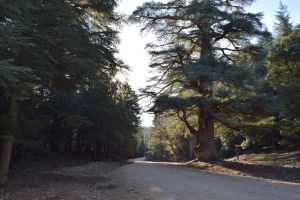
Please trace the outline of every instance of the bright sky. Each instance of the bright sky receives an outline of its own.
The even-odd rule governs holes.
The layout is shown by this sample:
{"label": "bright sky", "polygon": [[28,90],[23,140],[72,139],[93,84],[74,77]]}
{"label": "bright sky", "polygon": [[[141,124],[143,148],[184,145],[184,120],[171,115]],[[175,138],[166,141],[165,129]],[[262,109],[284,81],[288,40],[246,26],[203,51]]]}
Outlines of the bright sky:
{"label": "bright sky", "polygon": [[[119,47],[119,57],[132,69],[126,76],[127,80],[134,90],[138,91],[139,89],[144,88],[147,84],[147,79],[151,76],[150,71],[149,65],[150,61],[150,57],[146,50],[145,51],[145,46],[147,43],[155,41],[155,36],[151,34],[140,33],[140,28],[136,25],[124,25],[119,35],[121,41]],[[263,22],[268,26],[269,30],[273,31],[274,25],[274,15],[278,9],[280,0],[257,0],[249,9],[250,11],[255,12],[264,12],[264,17]],[[294,25],[300,23],[300,0],[282,0],[283,5],[287,5],[290,12],[291,20],[294,24]],[[120,0],[118,11],[124,14],[131,14],[136,8],[136,7],[141,5],[148,0]],[[147,113],[142,113],[142,126],[151,126],[152,122],[153,116]],[[143,106],[149,104],[145,101],[140,103]],[[160,0],[163,2],[167,2],[169,0]]]}

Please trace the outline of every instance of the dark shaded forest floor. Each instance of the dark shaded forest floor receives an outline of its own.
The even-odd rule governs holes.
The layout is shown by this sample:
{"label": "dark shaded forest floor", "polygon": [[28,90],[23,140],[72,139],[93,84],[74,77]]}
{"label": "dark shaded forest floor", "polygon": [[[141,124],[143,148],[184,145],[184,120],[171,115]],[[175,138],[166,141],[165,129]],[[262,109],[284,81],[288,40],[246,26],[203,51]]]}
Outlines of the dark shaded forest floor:
{"label": "dark shaded forest floor", "polygon": [[295,183],[300,183],[300,151],[293,152],[278,152],[258,154],[247,154],[239,156],[239,160],[236,159],[236,157],[222,161],[213,162],[209,163],[203,162],[191,162],[187,163],[188,166],[198,168],[209,172],[216,173],[232,175],[247,176],[269,179],[280,181],[290,182]]}
{"label": "dark shaded forest floor", "polygon": [[[23,160],[16,161],[13,163],[9,181],[4,187],[0,188],[0,200],[69,200],[110,199],[108,190],[125,190],[126,194],[130,189],[120,187],[115,181],[110,178],[110,173],[125,163],[103,162],[91,162],[86,159],[79,159],[74,156],[57,154],[50,154],[52,155],[30,157]],[[124,191],[118,191],[121,193]]]}

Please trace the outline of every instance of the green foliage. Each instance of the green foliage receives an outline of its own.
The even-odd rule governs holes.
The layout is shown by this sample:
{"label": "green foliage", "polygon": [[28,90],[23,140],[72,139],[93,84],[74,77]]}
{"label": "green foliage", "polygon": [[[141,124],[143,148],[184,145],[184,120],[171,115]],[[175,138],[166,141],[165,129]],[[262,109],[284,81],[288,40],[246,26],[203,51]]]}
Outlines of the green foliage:
{"label": "green foliage", "polygon": [[243,8],[244,4],[249,4],[253,1],[237,1],[233,3],[222,1],[171,1],[167,3],[146,3],[133,13],[132,20],[144,23],[144,30],[153,30],[161,40],[162,44],[152,44],[148,46],[153,57],[151,67],[161,73],[152,79],[154,83],[146,89],[146,93],[157,97],[152,111],[159,113],[172,110],[176,112],[198,108],[198,110],[208,110],[215,120],[234,129],[249,127],[248,118],[240,115],[262,115],[267,111],[272,113],[270,104],[272,100],[265,94],[260,94],[255,91],[262,85],[253,84],[257,78],[254,69],[257,63],[242,62],[237,56],[243,52],[253,57],[264,57],[257,46],[250,43],[251,39],[269,36],[268,32],[262,29],[261,19],[262,13],[255,14],[246,12]]}
{"label": "green foliage", "polygon": [[294,29],[290,34],[286,36],[282,36],[278,38],[274,46],[271,50],[268,58],[270,69],[270,73],[269,78],[273,86],[278,89],[281,88],[297,87],[298,82],[300,74],[298,67],[299,65],[300,39],[300,29]]}
{"label": "green foliage", "polygon": [[137,149],[134,156],[137,157],[144,157],[147,151],[147,143],[146,138],[148,133],[147,132],[147,128],[140,128],[137,134],[137,139],[138,143],[137,145]]}
{"label": "green foliage", "polygon": [[33,75],[33,71],[31,68],[25,67],[17,66],[13,64],[13,60],[1,60],[0,63],[0,86],[4,92],[7,97],[14,96],[18,95],[19,96],[25,95],[33,88],[34,84],[38,79],[37,77]]}
{"label": "green foliage", "polygon": [[278,94],[279,98],[279,103],[282,107],[279,112],[280,120],[278,121],[279,125],[280,134],[284,137],[280,144],[285,146],[294,147],[298,146],[299,143],[300,133],[298,126],[300,118],[299,106],[300,106],[300,67],[300,31],[299,27],[293,27],[289,21],[289,17],[283,11],[285,7],[281,5],[281,9],[278,13],[277,17],[280,33],[276,39],[270,51],[267,59],[269,68],[268,79],[271,84]]}
{"label": "green foliage", "polygon": [[[52,151],[60,151],[84,153],[91,153],[96,160],[119,159],[126,159],[135,153],[137,146],[137,135],[139,124],[139,107],[137,103],[137,96],[127,83],[120,83],[114,80],[115,75],[119,70],[128,68],[116,56],[117,29],[115,30],[119,22],[119,16],[114,10],[117,2],[109,0],[68,1],[54,0],[49,1],[21,0],[11,1],[5,0],[0,2],[0,91],[5,100],[0,104],[1,118],[5,119],[12,94],[18,101],[19,106],[18,115],[18,122],[16,126],[15,145],[16,150],[33,152]],[[0,135],[5,135],[5,126],[1,126]]]}
{"label": "green foliage", "polygon": [[[205,0],[201,1],[171,1],[167,3],[153,2],[146,3],[135,11],[131,17],[132,21],[143,23],[143,30],[154,32],[160,40],[155,44],[149,44],[148,48],[152,58],[151,66],[158,74],[151,79],[152,83],[145,89],[145,93],[155,99],[154,105],[150,110],[158,116],[165,112],[178,117],[185,125],[191,134],[198,135],[199,145],[207,146],[201,137],[210,131],[213,135],[213,129],[205,130],[208,126],[221,127],[217,134],[225,150],[233,148],[232,143],[237,137],[242,141],[238,142],[245,148],[259,147],[278,144],[284,132],[288,132],[295,136],[299,134],[298,129],[292,130],[286,128],[298,121],[299,83],[299,57],[299,28],[294,28],[290,22],[286,7],[282,3],[276,17],[278,21],[276,28],[278,32],[278,37],[273,47],[274,40],[261,23],[262,13],[249,13],[245,11],[244,6],[249,5],[254,1],[217,1]],[[161,145],[164,143],[158,140],[157,144]],[[156,146],[163,150],[167,152],[162,146]]]}
{"label": "green foliage", "polygon": [[277,32],[278,36],[284,36],[288,35],[292,31],[293,27],[291,23],[290,22],[290,17],[288,13],[288,9],[287,6],[283,5],[281,1],[280,3],[279,10],[278,10],[276,15],[277,23],[275,25],[275,29]]}
{"label": "green foliage", "polygon": [[187,134],[183,123],[179,121],[177,117],[171,116],[157,116],[155,120],[154,127],[151,128],[150,133],[150,138],[148,144],[147,158],[151,160],[168,160],[177,161],[184,160],[188,159],[189,153],[188,134]]}

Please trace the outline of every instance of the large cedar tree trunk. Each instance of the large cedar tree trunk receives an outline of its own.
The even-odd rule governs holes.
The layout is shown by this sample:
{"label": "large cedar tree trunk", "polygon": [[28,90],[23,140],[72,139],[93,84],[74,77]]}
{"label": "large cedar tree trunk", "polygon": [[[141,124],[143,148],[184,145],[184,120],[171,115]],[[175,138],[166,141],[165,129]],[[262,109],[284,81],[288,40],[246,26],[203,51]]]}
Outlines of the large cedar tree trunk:
{"label": "large cedar tree trunk", "polygon": [[216,149],[214,141],[214,122],[213,118],[210,113],[206,112],[205,111],[204,120],[204,129],[202,133],[204,138],[202,146],[200,143],[200,152],[199,159],[202,160],[208,161],[215,160],[218,158]]}
{"label": "large cedar tree trunk", "polygon": [[14,136],[16,129],[17,122],[18,106],[17,98],[11,98],[11,100],[9,110],[7,116],[7,122],[9,123],[4,125],[6,126],[4,129],[4,135],[1,149],[0,166],[0,185],[1,185],[7,182],[9,170],[9,167],[12,153]]}
{"label": "large cedar tree trunk", "polygon": [[[215,160],[218,158],[216,148],[214,142],[214,121],[213,117],[210,112],[211,107],[210,109],[209,104],[207,108],[202,108],[202,120],[203,118],[202,126],[202,130],[197,130],[200,131],[200,146],[199,159],[202,160],[208,161]],[[206,29],[203,30],[202,35],[199,46],[201,50],[200,51],[200,59],[206,60],[206,63],[207,61],[209,67],[214,67],[214,59],[211,51],[212,51],[211,39],[209,28],[210,28],[209,23],[205,24],[204,22],[203,27],[207,27],[207,31]],[[209,100],[213,100],[213,81],[208,78],[206,79],[208,86],[209,84],[208,91],[208,98]]]}
{"label": "large cedar tree trunk", "polygon": [[216,160],[218,157],[214,141],[214,121],[213,117],[208,109],[201,108],[203,109],[199,109],[198,118],[198,130],[193,129],[195,130],[191,133],[196,136],[196,146],[194,150],[195,159],[200,160],[209,161]]}

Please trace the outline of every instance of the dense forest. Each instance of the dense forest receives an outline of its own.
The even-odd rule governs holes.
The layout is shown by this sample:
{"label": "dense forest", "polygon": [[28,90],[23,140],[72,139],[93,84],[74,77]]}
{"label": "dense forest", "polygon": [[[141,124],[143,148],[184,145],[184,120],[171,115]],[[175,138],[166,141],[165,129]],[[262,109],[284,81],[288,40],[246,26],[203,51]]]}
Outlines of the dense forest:
{"label": "dense forest", "polygon": [[117,4],[113,0],[90,1],[73,0],[69,1],[55,0],[19,0],[15,1],[5,0],[0,2],[0,107],[1,127],[0,134],[1,138],[0,183],[5,183],[7,176],[11,155],[17,156],[25,153],[74,152],[79,154],[90,153],[94,160],[121,160],[133,156],[137,145],[137,135],[139,123],[139,107],[136,94],[127,83],[122,83],[114,78],[117,73],[128,68],[123,62],[116,57],[116,45],[118,41],[116,28],[119,24],[121,19],[114,11]]}
{"label": "dense forest", "polygon": [[[290,22],[287,7],[281,4],[276,16],[276,33],[271,34],[261,21],[264,14],[247,12],[245,7],[250,5],[254,0],[171,0],[167,3],[153,2],[146,3],[136,9],[129,18],[114,12],[119,1],[109,0],[0,0],[0,175],[0,185],[7,181],[10,163],[14,158],[28,154],[40,154],[52,152],[63,152],[74,153],[79,156],[89,154],[95,161],[110,160],[124,160],[131,157],[147,155],[149,159],[162,159],[178,161],[191,159],[210,160],[232,156],[237,147],[246,150],[264,147],[280,148],[286,150],[296,149],[300,147],[300,27]],[[155,72],[148,87],[143,90],[141,97],[149,98],[154,103],[147,111],[155,114],[154,126],[146,129],[140,127],[140,115],[139,96],[128,83],[119,81],[115,75],[130,68],[117,57],[118,28],[126,22],[143,24],[142,31],[153,31],[159,39],[157,43],[146,45],[152,57],[150,66]]]}

